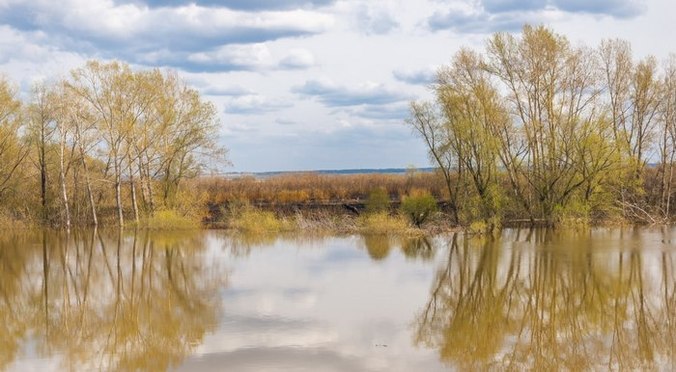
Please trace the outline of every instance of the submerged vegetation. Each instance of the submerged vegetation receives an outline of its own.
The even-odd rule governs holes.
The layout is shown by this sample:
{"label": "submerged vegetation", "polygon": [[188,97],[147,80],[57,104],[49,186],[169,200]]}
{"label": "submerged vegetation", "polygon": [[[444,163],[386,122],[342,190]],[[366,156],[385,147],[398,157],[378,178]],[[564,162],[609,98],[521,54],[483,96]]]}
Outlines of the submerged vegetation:
{"label": "submerged vegetation", "polygon": [[134,71],[128,66],[119,62],[105,63],[91,61],[81,68],[72,71],[69,78],[60,81],[37,83],[26,101],[22,101],[16,89],[4,79],[0,80],[0,214],[7,220],[67,228],[76,225],[123,225],[130,217],[136,225],[182,226],[186,220],[193,220],[204,210],[200,195],[186,191],[184,181],[198,175],[211,160],[222,158],[224,151],[214,141],[219,126],[215,107],[202,99],[197,91],[189,87],[174,73],[157,70]]}
{"label": "submerged vegetation", "polygon": [[454,222],[464,224],[479,222],[490,228],[504,219],[524,218],[532,224],[540,221],[547,225],[555,225],[570,219],[581,221],[599,220],[617,217],[636,222],[670,222],[674,216],[673,195],[674,156],[676,152],[676,56],[660,65],[654,56],[635,61],[629,43],[621,40],[605,40],[597,49],[573,45],[567,38],[544,27],[525,26],[521,35],[498,33],[490,37],[483,52],[467,49],[460,50],[449,64],[439,70],[432,90],[436,98],[433,102],[412,103],[409,124],[426,145],[430,156],[443,175]]}

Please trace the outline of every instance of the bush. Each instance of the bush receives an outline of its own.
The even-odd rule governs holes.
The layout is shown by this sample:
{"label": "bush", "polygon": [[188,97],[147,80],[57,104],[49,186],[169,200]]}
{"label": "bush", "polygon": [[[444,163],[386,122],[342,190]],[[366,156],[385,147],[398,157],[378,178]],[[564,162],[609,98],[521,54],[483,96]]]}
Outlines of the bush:
{"label": "bush", "polygon": [[281,231],[284,227],[283,221],[278,218],[275,213],[268,211],[263,211],[252,208],[249,208],[244,211],[233,221],[232,226],[238,230],[250,232],[276,232]]}
{"label": "bush", "polygon": [[379,213],[368,214],[360,217],[359,222],[359,227],[362,232],[378,234],[399,234],[405,232],[407,229],[407,222],[400,216],[391,216],[386,212],[377,212]]}
{"label": "bush", "polygon": [[401,210],[410,220],[415,226],[420,227],[433,213],[437,211],[437,203],[435,198],[427,191],[421,191],[413,190],[410,195],[402,197]]}
{"label": "bush", "polygon": [[153,216],[146,218],[141,221],[141,226],[153,229],[169,230],[182,229],[194,229],[200,227],[200,222],[197,220],[183,216],[173,210],[161,210],[156,212],[155,212]]}
{"label": "bush", "polygon": [[366,212],[371,214],[372,213],[385,212],[389,210],[390,203],[390,199],[389,194],[386,189],[381,187],[371,191],[366,202]]}

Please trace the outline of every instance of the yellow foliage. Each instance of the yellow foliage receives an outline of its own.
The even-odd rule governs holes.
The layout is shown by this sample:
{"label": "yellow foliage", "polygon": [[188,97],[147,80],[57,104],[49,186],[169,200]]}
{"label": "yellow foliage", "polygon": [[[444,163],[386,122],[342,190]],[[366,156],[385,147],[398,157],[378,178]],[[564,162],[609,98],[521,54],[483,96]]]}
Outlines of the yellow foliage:
{"label": "yellow foliage", "polygon": [[408,224],[405,218],[400,215],[392,216],[385,212],[379,212],[365,215],[360,217],[358,223],[359,229],[364,232],[379,234],[399,234],[408,232],[409,230]]}
{"label": "yellow foliage", "polygon": [[289,223],[278,218],[275,213],[268,211],[263,211],[251,208],[247,208],[238,216],[233,219],[231,226],[234,228],[242,231],[251,232],[277,232],[290,228]]}
{"label": "yellow foliage", "polygon": [[173,210],[162,210],[156,212],[153,216],[145,218],[141,222],[141,226],[152,229],[170,230],[183,229],[193,229],[201,227],[199,219],[190,218],[182,215]]}

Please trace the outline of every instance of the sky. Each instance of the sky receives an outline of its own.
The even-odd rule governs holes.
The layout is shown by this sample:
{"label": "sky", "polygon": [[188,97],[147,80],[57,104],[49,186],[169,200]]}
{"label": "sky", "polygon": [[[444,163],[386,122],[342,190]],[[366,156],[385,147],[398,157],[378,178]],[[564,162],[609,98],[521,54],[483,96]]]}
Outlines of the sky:
{"label": "sky", "polygon": [[448,63],[460,47],[483,48],[486,38],[494,32],[519,32],[524,23],[548,26],[577,44],[596,46],[602,39],[619,38],[630,41],[637,59],[651,54],[663,61],[676,49],[674,18],[676,2],[669,0],[211,0],[0,0],[0,72],[26,93],[35,81],[61,78],[90,59],[124,61],[139,69],[159,67],[174,70],[218,108],[221,125],[218,142],[228,149],[231,164],[225,171],[247,172],[334,169],[427,167],[430,163],[424,146],[405,124],[410,101],[432,98],[428,87],[438,67]]}

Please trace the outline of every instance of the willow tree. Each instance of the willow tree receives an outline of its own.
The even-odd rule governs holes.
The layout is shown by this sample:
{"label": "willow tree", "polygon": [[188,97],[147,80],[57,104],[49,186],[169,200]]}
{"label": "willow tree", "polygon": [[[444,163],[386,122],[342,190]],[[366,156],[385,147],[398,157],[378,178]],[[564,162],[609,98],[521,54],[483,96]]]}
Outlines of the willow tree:
{"label": "willow tree", "polygon": [[672,207],[671,201],[673,192],[674,162],[676,155],[676,55],[672,55],[666,63],[663,80],[663,96],[660,101],[659,120],[659,156],[661,165],[660,172],[659,207],[663,216],[666,217],[670,216]]}
{"label": "willow tree", "polygon": [[454,223],[458,223],[459,219],[458,196],[460,192],[461,186],[458,181],[463,172],[462,163],[458,161],[457,154],[453,149],[453,134],[444,123],[442,113],[437,106],[427,102],[412,102],[410,109],[410,117],[407,122],[413,129],[414,133],[424,141],[428,151],[428,156],[437,166],[444,179],[447,191],[449,195],[449,201]]}
{"label": "willow tree", "polygon": [[105,64],[90,60],[85,67],[74,70],[71,74],[72,84],[68,85],[71,89],[88,104],[92,112],[96,114],[97,131],[105,144],[105,149],[107,153],[107,163],[113,166],[114,187],[117,211],[117,219],[120,226],[124,226],[124,218],[121,186],[124,157],[123,145],[127,135],[129,124],[126,120],[128,113],[132,108],[135,99],[134,95],[135,91],[132,85],[132,73],[130,67],[117,62]]}
{"label": "willow tree", "polygon": [[501,81],[503,89],[507,91],[510,113],[519,129],[526,148],[522,155],[510,157],[519,161],[518,167],[506,163],[506,171],[513,173],[511,177],[524,181],[514,184],[520,191],[529,216],[533,222],[538,217],[550,224],[555,221],[557,209],[565,209],[573,193],[586,183],[589,177],[598,176],[581,174],[578,170],[580,159],[586,150],[579,144],[594,144],[588,137],[594,135],[593,126],[604,119],[597,105],[601,87],[597,60],[591,51],[581,47],[573,47],[566,38],[544,27],[525,26],[521,36],[500,33],[496,34],[489,40],[487,49],[488,57],[486,69]]}
{"label": "willow tree", "polygon": [[81,141],[84,132],[91,132],[102,141],[89,156],[97,156],[100,151],[106,158],[101,160],[111,168],[114,188],[118,224],[123,227],[125,207],[122,186],[128,184],[134,218],[138,223],[140,216],[136,188],[137,182],[141,184],[143,202],[150,214],[155,210],[154,189],[158,183],[162,190],[164,206],[171,207],[171,198],[182,180],[199,174],[210,158],[225,153],[215,142],[218,127],[217,112],[212,104],[203,100],[197,91],[189,87],[174,73],[163,73],[158,70],[144,71],[134,71],[127,65],[119,62],[103,63],[92,61],[82,68],[73,71],[67,86],[71,93],[79,98],[79,124],[76,128],[76,134]]}
{"label": "willow tree", "polygon": [[23,125],[23,113],[22,102],[18,99],[16,90],[4,78],[0,77],[0,204],[6,205],[6,197],[9,192],[18,190],[21,181],[20,177],[17,176],[21,170],[21,165],[28,155],[30,149],[20,137]]}
{"label": "willow tree", "polygon": [[46,83],[42,82],[33,86],[30,103],[28,107],[28,124],[29,132],[35,146],[37,158],[37,164],[40,181],[40,194],[41,214],[42,222],[45,223],[48,219],[48,197],[47,193],[48,189],[48,153],[52,137],[55,131],[54,126],[54,117],[55,113],[52,96],[52,91]]}
{"label": "willow tree", "polygon": [[497,162],[499,151],[497,137],[500,129],[508,127],[509,123],[508,113],[490,75],[482,67],[484,62],[478,53],[465,49],[456,54],[450,65],[439,69],[435,90],[438,103],[443,110],[446,130],[451,133],[450,140],[450,147],[465,171],[465,177],[469,179],[466,183],[475,190],[478,200],[478,212],[472,208],[468,212],[473,220],[477,217],[492,224],[499,211],[499,193],[497,185]]}
{"label": "willow tree", "polygon": [[155,105],[155,114],[158,120],[159,134],[156,142],[158,158],[153,176],[160,181],[163,205],[170,207],[181,181],[196,176],[206,168],[213,159],[224,160],[225,150],[217,144],[215,140],[219,125],[216,108],[212,103],[202,100],[198,91],[186,85],[176,74],[168,73],[162,78],[161,94]]}

